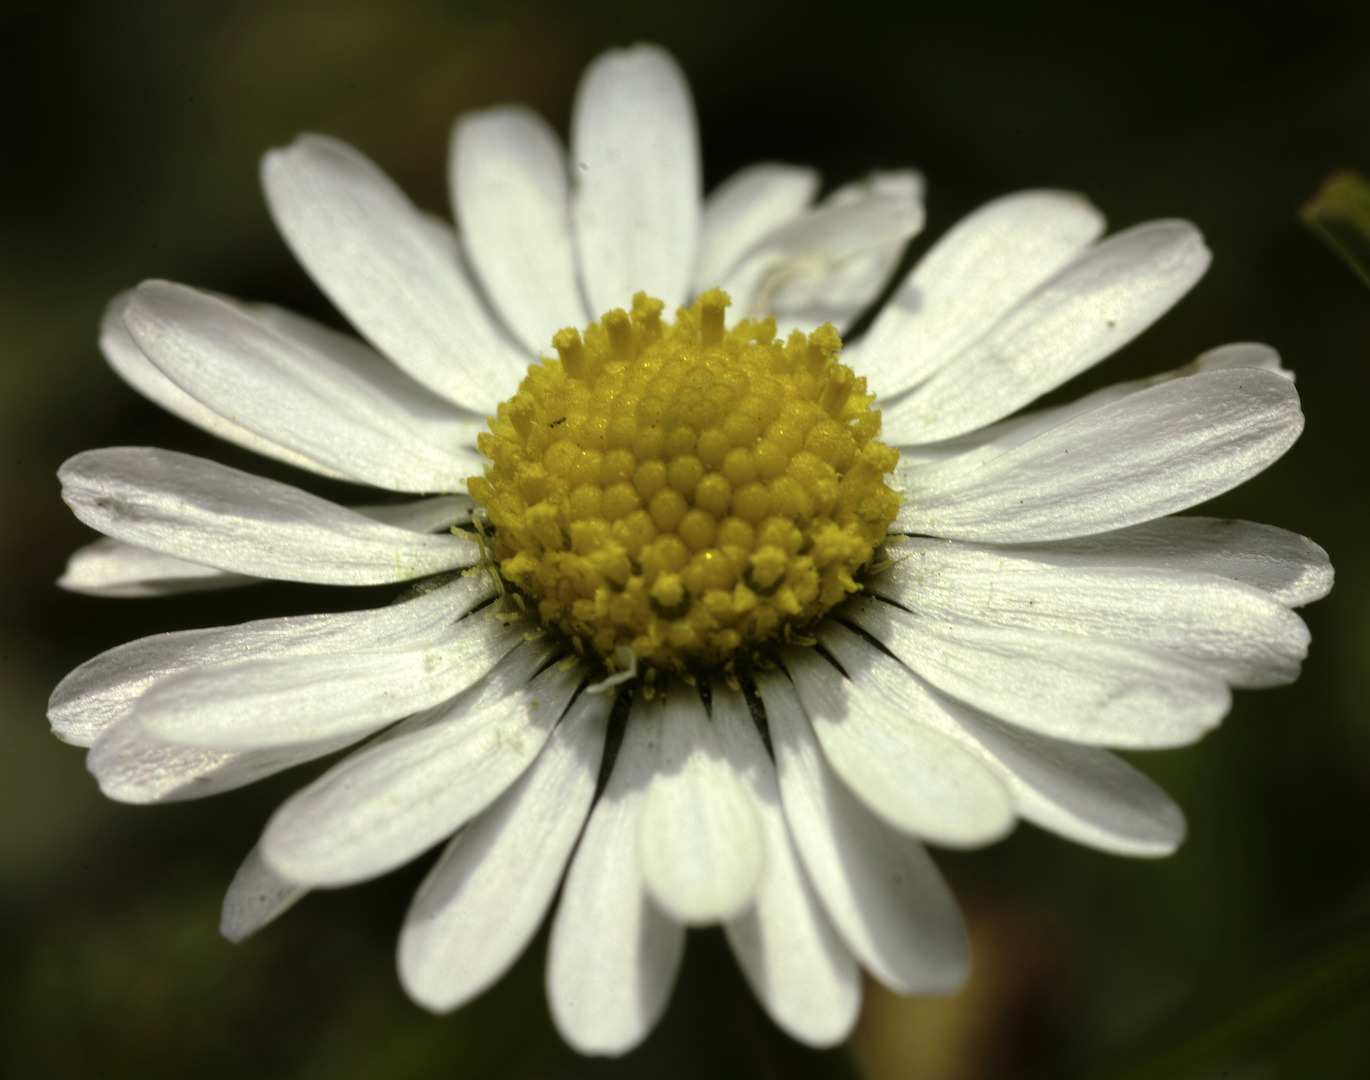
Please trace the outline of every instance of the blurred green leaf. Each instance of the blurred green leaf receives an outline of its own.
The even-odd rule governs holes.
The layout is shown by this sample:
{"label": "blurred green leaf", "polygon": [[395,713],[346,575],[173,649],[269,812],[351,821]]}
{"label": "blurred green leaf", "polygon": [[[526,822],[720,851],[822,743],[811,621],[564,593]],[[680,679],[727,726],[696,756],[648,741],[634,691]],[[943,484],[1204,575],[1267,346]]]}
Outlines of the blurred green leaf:
{"label": "blurred green leaf", "polygon": [[1314,197],[1300,209],[1300,217],[1310,228],[1336,251],[1366,283],[1370,286],[1370,183],[1354,171],[1346,170],[1332,175],[1326,179]]}

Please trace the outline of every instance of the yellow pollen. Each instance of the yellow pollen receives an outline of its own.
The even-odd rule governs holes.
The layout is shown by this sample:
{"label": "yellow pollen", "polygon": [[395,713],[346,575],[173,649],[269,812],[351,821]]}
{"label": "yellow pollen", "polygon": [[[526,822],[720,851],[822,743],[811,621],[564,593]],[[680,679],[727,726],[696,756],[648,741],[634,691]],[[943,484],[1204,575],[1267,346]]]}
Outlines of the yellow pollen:
{"label": "yellow pollen", "polygon": [[648,668],[722,663],[769,640],[787,640],[859,587],[855,575],[870,560],[898,509],[898,498],[883,481],[898,461],[898,452],[876,440],[881,421],[863,380],[836,359],[842,342],[831,325],[777,343],[773,318],[724,328],[727,295],[715,288],[663,323],[662,302],[638,293],[630,313],[614,310],[584,331],[562,330],[552,339],[559,357],[531,367],[515,396],[502,404],[478,446],[492,463],[468,488],[495,528],[494,557],[504,578],[535,600],[542,620],[607,657],[626,644]]}

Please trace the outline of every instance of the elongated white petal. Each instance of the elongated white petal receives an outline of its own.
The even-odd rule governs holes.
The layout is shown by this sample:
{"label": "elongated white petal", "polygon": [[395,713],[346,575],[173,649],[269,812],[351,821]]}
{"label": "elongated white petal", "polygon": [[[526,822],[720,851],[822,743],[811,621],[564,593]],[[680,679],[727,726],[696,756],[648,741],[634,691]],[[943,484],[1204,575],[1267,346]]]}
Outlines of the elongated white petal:
{"label": "elongated white petal", "polygon": [[524,346],[534,355],[549,352],[553,334],[567,326],[584,327],[589,321],[578,285],[570,218],[566,151],[554,131],[540,116],[523,106],[503,106],[462,116],[453,129],[449,170],[453,203],[468,257],[485,291]]}
{"label": "elongated white petal", "polygon": [[955,901],[920,842],[889,828],[863,808],[828,768],[793,686],[780,673],[768,672],[757,675],[757,688],[763,700],[775,754],[782,803],[789,828],[810,880],[842,938],[863,967],[883,983],[905,994],[949,993],[965,980],[969,962],[968,944]]}
{"label": "elongated white petal", "polygon": [[[837,306],[840,323],[872,299],[902,245],[922,228],[921,182],[906,180],[886,185],[877,178],[855,189],[850,196],[831,199],[776,229],[759,241],[725,278],[722,286],[736,302],[740,315],[759,319],[776,311],[782,331],[791,329],[796,317],[812,306],[829,302]],[[879,280],[871,287],[871,266],[875,266]]]}
{"label": "elongated white petal", "polygon": [[1201,573],[1221,576],[1256,587],[1287,606],[1298,607],[1326,596],[1333,583],[1333,570],[1325,550],[1307,538],[1277,527],[1244,521],[1199,517],[1166,517],[1111,532],[1024,548],[1025,553],[1060,566],[1153,568],[1181,573]]}
{"label": "elongated white petal", "polygon": [[1237,343],[1209,350],[1187,364],[1163,373],[1106,387],[1066,404],[1030,412],[1001,421],[960,437],[936,443],[902,447],[898,472],[937,462],[940,471],[947,473],[977,468],[993,458],[1072,418],[1154,386],[1206,372],[1236,368],[1261,368],[1293,381],[1293,374],[1282,366],[1278,353],[1269,346],[1256,343]]}
{"label": "elongated white petal", "polygon": [[238,943],[273,921],[306,895],[310,889],[281,878],[266,865],[261,856],[259,847],[254,846],[235,875],[224,898],[221,912],[220,933],[231,942]]}
{"label": "elongated white petal", "polygon": [[365,516],[388,525],[419,533],[445,532],[455,525],[470,523],[474,515],[474,502],[466,495],[447,495],[413,501],[387,504],[354,506],[350,508]]}
{"label": "elongated white petal", "polygon": [[927,617],[965,623],[1086,636],[1133,643],[1186,658],[1235,686],[1264,687],[1288,683],[1296,679],[1310,639],[1306,626],[1292,611],[1258,589],[1218,576],[1164,568],[1081,565],[1082,560],[1051,561],[1051,548],[1014,550],[949,541],[917,541],[901,549],[898,561],[887,571],[869,577],[868,591]]}
{"label": "elongated white petal", "polygon": [[217,750],[253,749],[300,744],[376,728],[444,701],[470,686],[521,641],[527,625],[479,617],[455,619],[421,638],[377,650],[251,659],[217,665],[167,679],[145,693],[133,710],[148,733],[171,742]]}
{"label": "elongated white petal", "polygon": [[997,774],[952,739],[919,722],[919,714],[900,710],[872,685],[848,677],[812,650],[787,649],[781,654],[829,764],[868,808],[893,827],[934,843],[960,847],[980,845],[1002,838],[1012,827],[1015,821],[1009,796]]}
{"label": "elongated white petal", "polygon": [[85,762],[106,797],[121,802],[135,804],[171,802],[202,798],[239,788],[294,766],[327,755],[365,736],[369,731],[357,731],[303,745],[244,751],[209,750],[168,743],[147,733],[135,717],[126,717],[111,724],[97,736]]}
{"label": "elongated white petal", "polygon": [[1154,322],[1189,290],[1206,269],[1211,258],[1197,230],[1186,222],[1160,221],[1120,232],[1082,255],[1007,314],[998,323],[901,400],[882,407],[883,430],[890,441],[900,444],[930,442],[957,436],[1006,416],[1121,348]]}
{"label": "elongated white petal", "polygon": [[98,596],[119,597],[161,596],[183,592],[215,589],[253,583],[260,578],[226,572],[107,538],[103,538],[79,549],[70,556],[64,573],[57,581],[59,587],[75,592]]}
{"label": "elongated white petal", "polygon": [[459,405],[488,415],[513,391],[529,360],[490,318],[463,267],[454,236],[434,226],[372,162],[347,144],[317,135],[303,135],[289,147],[270,151],[262,161],[262,181],[274,220],[293,252],[314,280],[365,337],[419,382]]}
{"label": "elongated white petal", "polygon": [[302,340],[289,338],[248,312],[221,299],[181,285],[157,281],[141,284],[124,313],[125,325],[145,355],[178,386],[206,406],[265,437],[354,480],[393,490],[419,492],[464,490],[466,479],[481,467],[473,446],[476,422],[376,358],[371,372],[344,366]]}
{"label": "elongated white petal", "polygon": [[772,1019],[791,1036],[811,1046],[827,1047],[845,1040],[856,1020],[862,996],[860,971],[826,916],[798,861],[782,811],[774,764],[768,755],[741,694],[717,682],[713,689],[713,722],[721,748],[741,780],[761,824],[766,860],[753,905],[725,926],[726,935],[751,988]]}
{"label": "elongated white petal", "polygon": [[697,692],[691,687],[673,686],[667,695],[658,769],[650,782],[640,820],[638,842],[646,888],[664,912],[681,922],[698,925],[719,922],[734,917],[752,900],[765,861],[760,823],[748,797],[722,750]]}
{"label": "elongated white petal", "polygon": [[864,630],[933,685],[990,714],[1047,735],[1085,744],[1137,748],[1154,748],[1190,744],[1219,723],[1230,707],[1231,696],[1223,680],[1181,659],[1158,651],[1102,639],[984,625],[968,619],[950,619],[944,612],[932,617],[861,597],[845,603],[839,615]]}
{"label": "elongated white petal", "polygon": [[592,803],[604,748],[606,723],[612,702],[611,696],[582,694],[568,711],[534,764],[503,796],[453,839],[416,894],[399,937],[398,968],[404,987],[413,999],[435,1012],[447,1012],[469,1001],[499,979],[525,949],[550,907]]}
{"label": "elongated white petal", "polygon": [[1109,752],[1047,738],[995,720],[937,692],[901,664],[846,627],[829,618],[816,631],[823,646],[842,665],[856,690],[883,698],[893,710],[956,741],[996,771],[1009,792],[1015,811],[1026,819],[1076,841],[1118,854],[1147,857],[1171,854],[1184,837],[1184,818],[1178,807],[1157,785]]}
{"label": "elongated white petal", "polygon": [[1010,309],[1069,262],[1104,231],[1103,215],[1080,195],[1056,191],[1023,191],[992,201],[961,220],[927,252],[881,310],[859,345],[859,369],[873,391],[886,398],[912,387],[946,364],[963,348],[989,330]]}
{"label": "elongated white petal", "polygon": [[923,227],[923,179],[917,172],[907,170],[898,172],[876,173],[865,179],[837,189],[824,200],[823,207],[856,207],[876,198],[890,197],[905,204],[905,222],[866,250],[846,258],[823,270],[819,264],[804,267],[792,265],[775,287],[769,304],[780,328],[796,328],[808,334],[825,323],[832,323],[842,335],[882,291],[901,257],[907,241]]}
{"label": "elongated white petal", "polygon": [[606,788],[595,806],[571,864],[553,922],[548,953],[547,992],[553,1020],[562,1037],[580,1053],[619,1056],[643,1041],[664,1010],[683,954],[684,929],[660,911],[647,896],[636,845],[642,808],[660,753],[663,704],[659,695],[654,702],[635,701]]}
{"label": "elongated white petal", "polygon": [[903,473],[904,501],[893,529],[951,538],[1011,542],[1063,539],[1126,527],[1195,505],[1234,487],[1265,468],[1285,452],[1302,431],[1303,421],[1293,384],[1276,373],[1257,369],[1235,369],[1209,372],[1151,387],[1067,420],[977,468],[958,470],[932,466]]}
{"label": "elongated white petal", "polygon": [[290,486],[183,453],[150,448],[114,448],[83,452],[65,462],[59,472],[64,499],[82,522],[116,539],[189,561],[258,577],[330,584],[376,584],[406,580],[476,563],[480,555],[476,543],[463,537],[426,535],[382,523]]}
{"label": "elongated white petal", "polygon": [[799,216],[815,197],[821,184],[817,171],[805,167],[774,163],[757,163],[741,169],[725,180],[709,194],[704,204],[699,254],[694,277],[695,292],[701,292],[721,284],[727,275],[751,247],[772,231]]}
{"label": "elongated white petal", "polygon": [[553,649],[544,643],[526,643],[517,648],[462,698],[415,717],[338,764],[279,807],[261,840],[266,859],[276,870],[290,879],[320,885],[343,885],[375,877],[405,863],[447,837],[498,798],[536,758],[586,673],[578,666],[565,670],[555,664],[534,678],[540,664],[549,660]]}
{"label": "elongated white petal", "polygon": [[348,479],[346,475],[304,455],[261,436],[209,408],[184,391],[147,358],[124,325],[123,314],[133,296],[133,289],[114,297],[107,306],[101,321],[99,341],[102,354],[116,373],[141,394],[174,415],[222,439],[260,454],[333,478]]}
{"label": "elongated white petal", "polygon": [[573,214],[582,284],[592,313],[597,317],[613,308],[629,308],[633,294],[641,290],[665,302],[668,312],[686,301],[698,247],[701,211],[701,168],[694,108],[686,80],[673,58],[656,46],[639,45],[602,54],[586,69],[577,93],[571,124],[571,163],[574,180]]}
{"label": "elongated white petal", "polygon": [[460,578],[411,600],[373,610],[260,620],[235,626],[157,634],[120,645],[78,666],[59,683],[50,697],[48,714],[55,733],[75,745],[90,746],[107,727],[131,715],[136,701],[151,688],[179,675],[246,660],[367,652],[430,641],[435,633],[496,594],[489,576],[483,575]]}
{"label": "elongated white petal", "polygon": [[[74,552],[57,584],[68,591],[108,597],[134,597],[161,596],[190,591],[204,591],[259,582],[262,578],[223,571],[108,538],[103,538]],[[454,495],[391,505],[350,507],[355,511],[383,523],[421,533],[440,531],[471,520],[473,504],[468,497]]]}

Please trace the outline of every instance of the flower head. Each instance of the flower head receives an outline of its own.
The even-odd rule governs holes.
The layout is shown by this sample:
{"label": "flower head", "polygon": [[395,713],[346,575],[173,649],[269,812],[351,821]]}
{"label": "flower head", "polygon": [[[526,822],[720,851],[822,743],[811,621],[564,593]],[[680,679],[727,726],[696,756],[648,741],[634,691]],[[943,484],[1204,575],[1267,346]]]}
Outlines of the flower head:
{"label": "flower head", "polygon": [[127,447],[78,454],[61,468],[65,500],[106,538],[74,554],[61,584],[98,595],[147,595],[279,579],[345,585],[417,582],[390,607],[146,637],[93,658],[57,686],[49,717],[114,799],[146,803],[209,795],[362,743],[278,810],[228,890],[222,930],[237,941],[315,888],[365,881],[447,840],[400,933],[399,975],[413,998],[438,1012],[459,1006],[501,977],[554,906],[546,983],[557,1028],[581,1051],[620,1054],[644,1038],[666,1004],[688,926],[721,923],[756,996],[785,1031],[818,1046],[844,1039],[860,1007],[860,968],[902,993],[947,993],[964,979],[969,959],[956,905],[923,844],[970,848],[1002,837],[1019,818],[1118,855],[1164,856],[1182,840],[1183,816],[1155,785],[1104,748],[1177,746],[1197,739],[1229,710],[1231,689],[1295,679],[1309,638],[1294,610],[1331,588],[1327,556],[1312,542],[1269,526],[1172,515],[1233,487],[1280,457],[1303,427],[1292,379],[1265,345],[1226,345],[1173,372],[1033,412],[1018,411],[1136,337],[1198,281],[1209,255],[1190,224],[1153,222],[1102,239],[1103,217],[1081,197],[1043,190],[1007,196],[970,215],[929,250],[856,343],[840,337],[878,294],[922,217],[917,174],[879,174],[814,202],[818,178],[802,167],[754,165],[701,200],[694,114],[682,75],[661,50],[640,46],[595,60],[577,95],[569,157],[545,123],[522,108],[496,108],[457,121],[450,170],[459,233],[417,211],[369,161],[342,143],[310,135],[264,159],[266,196],[287,243],[366,342],[281,310],[152,281],[113,301],[101,329],[105,357],[130,384],[177,415],[225,439],[311,472],[417,498],[349,507],[187,454]]}

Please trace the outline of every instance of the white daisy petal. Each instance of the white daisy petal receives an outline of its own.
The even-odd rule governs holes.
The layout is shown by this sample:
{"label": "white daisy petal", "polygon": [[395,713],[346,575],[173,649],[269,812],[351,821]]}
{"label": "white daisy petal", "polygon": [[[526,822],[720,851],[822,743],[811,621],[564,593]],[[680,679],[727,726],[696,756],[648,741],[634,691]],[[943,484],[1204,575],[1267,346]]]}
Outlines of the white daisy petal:
{"label": "white daisy petal", "polygon": [[453,203],[468,257],[485,291],[525,347],[534,355],[549,351],[553,334],[564,327],[584,327],[589,320],[578,287],[570,218],[566,151],[554,131],[540,116],[523,106],[503,106],[461,116],[453,129],[449,170]]}
{"label": "white daisy petal", "polygon": [[103,538],[75,551],[69,558],[64,573],[57,581],[58,586],[73,592],[110,597],[136,597],[169,595],[182,592],[208,590],[253,583],[261,578],[225,572],[108,538]]}
{"label": "white daisy petal", "polygon": [[831,290],[831,302],[840,306],[839,317],[842,322],[872,299],[889,268],[871,285],[871,266],[880,267],[922,228],[924,217],[918,184],[901,183],[886,186],[874,180],[864,184],[854,198],[831,199],[767,234],[726,276],[721,285],[734,301],[740,317],[763,318],[775,310],[781,332],[790,331],[809,306],[824,303],[825,291]]}
{"label": "white daisy petal", "polygon": [[583,693],[567,712],[536,761],[506,793],[453,839],[414,897],[400,936],[397,960],[401,979],[409,996],[434,1012],[449,1012],[475,997],[499,979],[527,946],[550,907],[591,806],[599,773],[612,697]]}
{"label": "white daisy petal", "polygon": [[728,758],[724,754],[697,692],[679,684],[667,692],[658,766],[650,783],[640,817],[638,844],[646,888],[663,911],[680,922],[699,926],[735,917],[753,898],[764,864],[763,838],[756,813]]}
{"label": "white daisy petal", "polygon": [[616,308],[629,309],[633,295],[640,290],[665,302],[668,312],[686,301],[699,240],[701,209],[701,169],[694,107],[686,80],[673,58],[656,46],[640,45],[603,54],[586,69],[576,97],[571,124],[571,171],[575,181],[573,213],[582,283],[592,312],[597,315]]}
{"label": "white daisy petal", "polygon": [[765,863],[753,906],[725,925],[728,940],[751,988],[775,1023],[791,1036],[811,1046],[826,1047],[842,1042],[854,1026],[863,996],[859,967],[829,922],[798,861],[782,811],[775,770],[741,694],[715,682],[712,700],[712,719],[720,745],[742,781],[761,824],[765,848]]}
{"label": "white daisy petal", "polygon": [[892,827],[941,845],[962,847],[982,845],[1004,837],[1015,822],[1009,795],[997,774],[950,738],[922,723],[920,714],[902,708],[908,701],[892,702],[876,685],[843,673],[811,649],[784,649],[782,657],[829,764],[866,806]]}
{"label": "white daisy petal", "polygon": [[467,477],[480,470],[481,460],[473,447],[477,423],[375,358],[372,371],[344,366],[301,339],[288,337],[246,311],[221,299],[184,286],[154,281],[139,286],[124,313],[125,325],[144,354],[179,387],[206,406],[267,438],[354,480],[393,490],[420,492],[464,490]]}
{"label": "white daisy petal", "polygon": [[310,889],[281,878],[266,865],[261,856],[259,847],[254,846],[235,875],[224,898],[221,911],[220,933],[231,942],[239,943],[277,918],[306,895]]}
{"label": "white daisy petal", "polygon": [[[262,578],[223,571],[105,537],[72,553],[63,574],[55,584],[77,593],[110,597],[164,596],[189,591],[204,591],[259,582]],[[472,520],[473,504],[467,496],[454,495],[397,504],[349,508],[380,522],[422,533],[441,531]]]}
{"label": "white daisy petal", "polygon": [[569,869],[551,931],[546,979],[549,1005],[556,1028],[571,1046],[582,1053],[619,1056],[643,1041],[664,1010],[683,955],[684,929],[660,911],[649,899],[642,876],[637,843],[642,806],[659,758],[664,704],[659,694],[653,702],[635,701],[606,788],[596,804]]}
{"label": "white daisy petal", "polygon": [[355,732],[302,745],[246,751],[218,751],[172,744],[148,734],[135,717],[127,717],[107,726],[95,740],[85,764],[95,777],[103,794],[116,801],[133,804],[161,803],[203,798],[245,786],[299,764],[323,757],[365,736],[366,732]]}
{"label": "white daisy petal", "polygon": [[1257,588],[1216,576],[1164,568],[1085,565],[1082,560],[1053,556],[1052,547],[1007,549],[942,541],[917,541],[901,548],[894,567],[869,577],[866,590],[926,617],[951,621],[1098,637],[1141,645],[1184,657],[1235,686],[1264,688],[1296,680],[1310,640],[1306,626],[1293,612]]}
{"label": "white daisy petal", "polygon": [[917,384],[954,358],[960,350],[988,331],[1000,317],[1068,263],[1101,234],[1105,225],[1101,213],[1081,196],[1059,191],[1024,191],[995,200],[962,219],[923,256],[878,315],[852,355],[859,355],[859,369],[873,391],[887,398]]}
{"label": "white daisy petal", "polygon": [[1033,547],[1033,553],[1057,565],[1088,567],[1144,567],[1175,572],[1213,574],[1257,587],[1288,607],[1298,607],[1327,596],[1333,581],[1333,570],[1326,552],[1308,538],[1276,527],[1244,521],[1199,517],[1166,517],[1124,529]]}
{"label": "white daisy petal", "polygon": [[99,342],[102,353],[113,370],[142,395],[176,416],[224,440],[252,451],[334,479],[350,479],[347,475],[255,433],[208,408],[184,391],[147,358],[124,325],[123,314],[134,294],[131,289],[116,296],[107,306],[101,321]]}
{"label": "white daisy petal", "polygon": [[908,240],[923,228],[923,181],[920,173],[907,171],[873,174],[864,180],[837,189],[824,200],[823,207],[859,206],[874,198],[891,197],[903,203],[907,212],[903,225],[890,231],[883,241],[823,272],[809,272],[818,268],[792,268],[801,271],[784,277],[775,289],[769,305],[782,328],[794,327],[808,333],[829,322],[843,335],[880,293],[901,257]]}
{"label": "white daisy petal", "polygon": [[432,633],[432,627],[455,619],[496,594],[488,575],[461,578],[408,601],[373,610],[260,620],[235,626],[157,634],[117,646],[78,666],[59,683],[49,699],[48,717],[57,736],[77,746],[91,746],[106,728],[130,715],[138,699],[153,686],[178,675],[249,658],[266,659],[332,652],[345,653],[391,647],[411,639],[420,641]]}
{"label": "white daisy petal", "polygon": [[316,885],[344,885],[375,877],[405,863],[452,834],[506,791],[535,759],[585,676],[584,668],[554,665],[533,677],[554,651],[546,642],[522,643],[461,698],[414,717],[347,758],[278,808],[261,840],[267,862],[287,878]]}
{"label": "white daisy petal", "polygon": [[831,618],[818,627],[818,639],[845,669],[854,686],[884,698],[892,709],[955,740],[997,772],[1008,791],[1017,815],[1076,841],[1119,854],[1154,857],[1172,853],[1184,837],[1184,818],[1176,805],[1156,784],[1109,752],[1050,739],[998,721],[934,691],[907,668]]}
{"label": "white daisy petal", "polygon": [[712,191],[704,202],[699,253],[695,270],[694,288],[697,293],[719,285],[750,248],[772,231],[798,217],[816,196],[821,182],[819,174],[811,168],[777,163],[758,163],[739,170]]}
{"label": "white daisy petal", "polygon": [[217,750],[261,749],[312,742],[353,732],[370,731],[448,699],[473,684],[520,642],[527,626],[476,616],[464,620],[451,616],[412,639],[387,648],[233,661],[180,674],[148,690],[134,707],[134,714],[152,736],[179,744]]}
{"label": "white daisy petal", "polygon": [[1008,313],[996,325],[901,400],[881,407],[885,435],[895,443],[923,443],[954,437],[1004,417],[1123,347],[1185,295],[1206,269],[1211,258],[1197,230],[1187,222],[1161,221],[1135,227],[1111,237],[1081,256]]}
{"label": "white daisy petal", "polygon": [[789,828],[810,880],[846,944],[864,968],[883,983],[904,994],[951,993],[963,983],[969,967],[969,948],[955,901],[921,843],[884,825],[858,803],[828,768],[793,686],[779,673],[758,673],[757,688],[763,701],[775,753],[782,803]]}
{"label": "white daisy petal", "polygon": [[1223,493],[1267,467],[1290,447],[1304,427],[1294,386],[1280,375],[1259,369],[1232,369],[1204,373],[1156,385],[1072,418],[976,468],[960,469],[949,463],[900,473],[905,501],[892,529],[960,539],[1014,542],[1064,539],[1126,527],[1186,508]]}
{"label": "white daisy petal", "polygon": [[320,583],[361,585],[402,581],[472,564],[479,559],[478,545],[462,536],[421,534],[387,525],[296,488],[186,454],[151,448],[110,448],[77,454],[59,469],[64,499],[82,522],[114,538],[184,560],[257,577]]}
{"label": "white daisy petal", "polygon": [[1282,367],[1278,353],[1268,346],[1255,343],[1237,343],[1206,351],[1189,364],[1161,374],[1108,386],[1067,404],[1029,412],[988,426],[964,436],[936,443],[902,448],[899,468],[903,470],[935,462],[946,472],[973,469],[1067,420],[1143,390],[1173,380],[1207,372],[1235,368],[1261,368],[1293,381],[1293,374]]}
{"label": "white daisy petal", "polygon": [[513,391],[529,360],[492,320],[462,266],[455,239],[418,212],[399,189],[367,158],[343,142],[316,135],[303,135],[289,147],[270,151],[262,161],[262,181],[274,220],[293,252],[315,281],[365,337],[419,382],[459,405],[487,415]]}
{"label": "white daisy petal", "polygon": [[1221,721],[1232,701],[1224,681],[1179,658],[1154,650],[1103,639],[985,625],[967,617],[939,611],[935,617],[858,596],[843,606],[840,617],[858,626],[933,685],[989,714],[1053,737],[1081,743],[1140,749],[1182,745],[1195,741]]}

